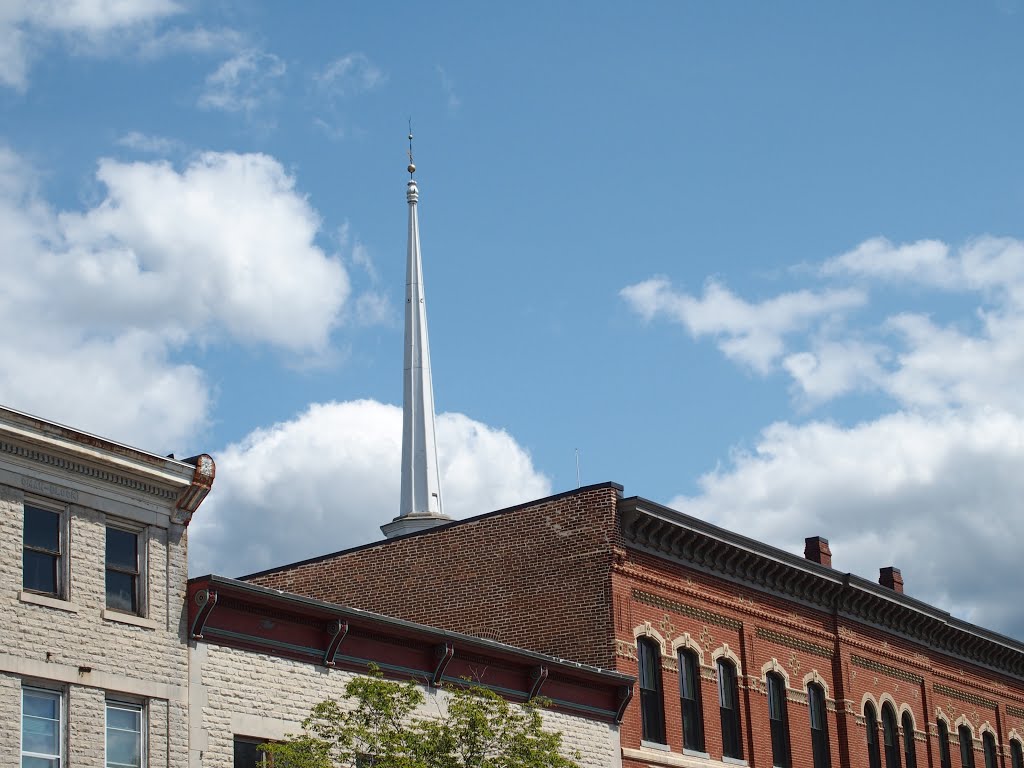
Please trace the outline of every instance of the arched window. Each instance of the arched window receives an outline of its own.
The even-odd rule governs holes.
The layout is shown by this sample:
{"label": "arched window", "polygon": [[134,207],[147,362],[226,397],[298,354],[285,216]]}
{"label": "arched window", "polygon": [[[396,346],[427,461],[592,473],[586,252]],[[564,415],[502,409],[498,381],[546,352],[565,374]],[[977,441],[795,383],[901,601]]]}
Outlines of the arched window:
{"label": "arched window", "polygon": [[903,731],[904,752],[906,768],[916,768],[916,750],[914,728],[914,724],[909,712],[904,712],[901,720]]}
{"label": "arched window", "polygon": [[951,762],[949,744],[949,734],[948,727],[945,721],[941,718],[937,720],[940,758],[940,768],[951,768]]}
{"label": "arched window", "polygon": [[642,740],[665,744],[664,712],[661,681],[661,663],[659,645],[653,640],[647,637],[638,639],[638,673],[640,689],[642,724]]}
{"label": "arched window", "polygon": [[1012,768],[1024,768],[1024,751],[1019,741],[1015,739],[1011,739],[1010,743],[1011,749],[1011,760]]}
{"label": "arched window", "polygon": [[693,650],[681,648],[678,653],[680,695],[684,748],[700,752],[704,752],[704,737],[699,666],[697,656]]}
{"label": "arched window", "polygon": [[723,746],[723,756],[742,760],[742,750],[740,738],[739,717],[739,706],[735,665],[721,657],[717,663],[718,685]]}
{"label": "arched window", "polygon": [[874,706],[870,701],[865,704],[864,710],[864,714],[869,762],[869,768],[881,768],[881,763],[878,739],[878,729],[877,714]]}
{"label": "arched window", "polygon": [[808,688],[808,696],[812,743],[813,768],[830,768],[830,750],[824,692],[821,686],[816,684],[810,684]]}
{"label": "arched window", "polygon": [[886,768],[900,768],[898,733],[894,709],[890,703],[886,702],[882,708],[882,718],[885,761]]}
{"label": "arched window", "polygon": [[997,764],[996,744],[994,736],[989,730],[983,733],[983,741],[985,764],[986,768],[997,768]]}
{"label": "arched window", "polygon": [[786,702],[786,685],[784,679],[775,672],[767,674],[766,678],[773,758],[773,765],[779,768],[790,768],[790,751]]}
{"label": "arched window", "polygon": [[970,728],[966,725],[960,725],[958,729],[958,733],[960,744],[961,762],[963,768],[975,768],[973,744],[973,737]]}

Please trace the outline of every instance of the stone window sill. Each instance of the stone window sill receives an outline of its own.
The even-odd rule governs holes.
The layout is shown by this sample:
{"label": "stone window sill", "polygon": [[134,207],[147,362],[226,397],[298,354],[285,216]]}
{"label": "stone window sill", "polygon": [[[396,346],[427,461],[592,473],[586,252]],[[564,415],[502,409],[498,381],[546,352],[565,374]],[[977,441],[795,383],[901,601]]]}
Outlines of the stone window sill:
{"label": "stone window sill", "polygon": [[26,591],[20,591],[18,596],[20,602],[52,608],[71,613],[78,613],[78,606],[66,600],[49,596],[34,593]]}
{"label": "stone window sill", "polygon": [[102,620],[131,625],[149,629],[156,630],[161,628],[161,624],[153,620],[131,614],[116,611],[107,609],[102,609],[101,614]]}
{"label": "stone window sill", "polygon": [[744,759],[733,758],[725,756],[722,757],[723,762],[730,765],[741,766],[748,766],[748,762]]}

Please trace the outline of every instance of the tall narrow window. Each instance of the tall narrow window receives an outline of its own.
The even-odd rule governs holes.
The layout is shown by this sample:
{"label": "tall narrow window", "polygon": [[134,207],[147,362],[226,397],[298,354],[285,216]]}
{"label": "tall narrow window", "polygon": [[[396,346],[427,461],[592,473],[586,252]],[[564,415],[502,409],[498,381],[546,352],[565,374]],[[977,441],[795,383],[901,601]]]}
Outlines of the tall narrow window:
{"label": "tall narrow window", "polygon": [[869,761],[869,768],[881,768],[881,762],[878,738],[878,729],[877,714],[874,705],[870,702],[866,702],[864,709],[864,714]]}
{"label": "tall narrow window", "polygon": [[1020,742],[1015,739],[1010,741],[1011,753],[1011,762],[1012,768],[1024,768],[1024,750],[1023,750]]}
{"label": "tall narrow window", "polygon": [[914,724],[909,712],[904,712],[901,720],[903,729],[904,751],[906,768],[916,768],[916,756],[915,733]]}
{"label": "tall narrow window", "polygon": [[135,532],[107,526],[106,531],[106,606],[111,609],[131,613],[139,613],[139,535]]}
{"label": "tall narrow window", "polygon": [[951,761],[949,743],[949,733],[947,723],[940,718],[937,722],[938,728],[939,743],[940,763],[940,768],[951,768]]}
{"label": "tall narrow window", "polygon": [[684,748],[700,752],[704,751],[704,739],[701,694],[698,659],[694,650],[680,649],[678,653],[681,710],[683,731]]}
{"label": "tall narrow window", "polygon": [[641,696],[642,730],[642,740],[664,744],[665,740],[664,711],[661,681],[661,664],[659,645],[649,638],[639,638],[638,643],[638,652],[639,680]]}
{"label": "tall narrow window", "polygon": [[25,504],[24,509],[23,552],[23,588],[26,590],[60,597],[62,592],[61,575],[62,550],[60,518],[59,513]]}
{"label": "tall narrow window", "polygon": [[958,729],[958,735],[960,743],[960,748],[962,768],[975,768],[973,744],[973,737],[970,728],[966,725],[961,725]]}
{"label": "tall narrow window", "polygon": [[786,702],[786,687],[784,679],[776,673],[769,673],[766,678],[771,737],[773,757],[773,765],[779,768],[790,768],[790,751]]}
{"label": "tall narrow window", "polygon": [[143,712],[142,705],[109,701],[106,705],[106,768],[140,768],[144,765],[143,758]]}
{"label": "tall narrow window", "polygon": [[898,741],[898,733],[895,712],[891,704],[887,702],[883,705],[882,712],[882,718],[885,760],[886,768],[900,768],[900,759],[899,755],[900,749]]}
{"label": "tall narrow window", "polygon": [[737,689],[736,669],[732,663],[724,659],[719,659],[717,665],[720,712],[724,757],[742,759],[742,749],[740,739],[738,694]]}
{"label": "tall narrow window", "polygon": [[990,731],[986,731],[983,735],[983,743],[985,763],[986,768],[997,768],[998,763],[995,737]]}
{"label": "tall narrow window", "polygon": [[28,688],[22,688],[21,762],[22,768],[61,768],[63,736],[62,731],[62,697],[59,692]]}
{"label": "tall narrow window", "polygon": [[812,744],[813,768],[830,768],[831,764],[830,757],[830,748],[824,692],[821,686],[816,684],[810,684],[808,688],[808,696]]}

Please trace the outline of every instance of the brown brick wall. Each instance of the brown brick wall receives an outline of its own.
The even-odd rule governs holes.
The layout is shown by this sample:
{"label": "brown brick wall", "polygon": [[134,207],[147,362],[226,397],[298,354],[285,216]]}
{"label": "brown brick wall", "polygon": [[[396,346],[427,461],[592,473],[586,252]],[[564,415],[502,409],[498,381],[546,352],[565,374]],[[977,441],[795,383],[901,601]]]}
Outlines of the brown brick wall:
{"label": "brown brick wall", "polygon": [[617,535],[616,504],[622,489],[611,483],[586,488],[402,538],[251,576],[249,580],[264,586],[505,642],[512,645],[607,668],[613,665],[610,583],[611,549]]}

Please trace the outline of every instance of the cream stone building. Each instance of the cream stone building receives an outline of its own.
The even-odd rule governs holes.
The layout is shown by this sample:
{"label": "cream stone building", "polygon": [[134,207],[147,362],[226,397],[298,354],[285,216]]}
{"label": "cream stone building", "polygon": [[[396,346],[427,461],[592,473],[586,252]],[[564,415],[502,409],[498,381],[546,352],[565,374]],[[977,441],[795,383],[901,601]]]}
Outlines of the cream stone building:
{"label": "cream stone building", "polygon": [[216,467],[207,454],[183,461],[140,451],[38,418],[0,407],[0,765],[28,768],[117,765],[184,768],[188,763],[188,651],[184,639],[184,600],[187,578],[186,527],[210,489]]}

